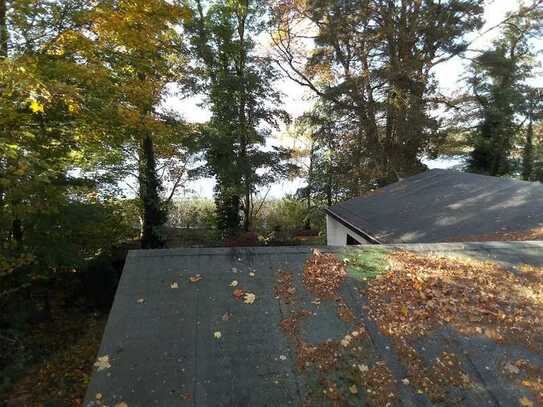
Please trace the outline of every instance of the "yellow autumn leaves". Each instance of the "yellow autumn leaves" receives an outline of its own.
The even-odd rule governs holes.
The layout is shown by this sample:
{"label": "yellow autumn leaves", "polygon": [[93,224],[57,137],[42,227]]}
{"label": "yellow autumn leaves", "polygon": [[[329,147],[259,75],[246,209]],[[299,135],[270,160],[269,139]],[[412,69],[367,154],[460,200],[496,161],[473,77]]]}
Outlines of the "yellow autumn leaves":
{"label": "yellow autumn leaves", "polygon": [[44,105],[38,101],[34,99],[33,101],[32,99],[29,106],[30,110],[34,113],[43,113],[44,111]]}

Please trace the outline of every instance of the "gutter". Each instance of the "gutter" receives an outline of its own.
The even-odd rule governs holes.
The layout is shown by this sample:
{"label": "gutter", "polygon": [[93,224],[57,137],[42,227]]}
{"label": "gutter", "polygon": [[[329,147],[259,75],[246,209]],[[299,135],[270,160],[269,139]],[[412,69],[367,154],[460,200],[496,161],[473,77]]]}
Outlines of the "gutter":
{"label": "gutter", "polygon": [[324,208],[324,212],[329,215],[344,226],[354,232],[358,234],[368,241],[369,243],[379,245],[383,243],[377,239],[366,232],[353,225],[353,224],[342,218],[328,208]]}

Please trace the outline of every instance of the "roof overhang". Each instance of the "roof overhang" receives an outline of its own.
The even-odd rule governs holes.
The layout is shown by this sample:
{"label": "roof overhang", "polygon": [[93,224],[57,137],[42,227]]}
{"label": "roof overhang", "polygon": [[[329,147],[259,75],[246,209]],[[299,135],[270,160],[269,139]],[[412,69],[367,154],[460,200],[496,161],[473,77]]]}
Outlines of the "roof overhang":
{"label": "roof overhang", "polygon": [[338,222],[353,232],[358,234],[372,244],[384,244],[376,238],[372,236],[365,231],[355,226],[338,215],[328,208],[325,208],[324,210],[326,214],[330,216]]}

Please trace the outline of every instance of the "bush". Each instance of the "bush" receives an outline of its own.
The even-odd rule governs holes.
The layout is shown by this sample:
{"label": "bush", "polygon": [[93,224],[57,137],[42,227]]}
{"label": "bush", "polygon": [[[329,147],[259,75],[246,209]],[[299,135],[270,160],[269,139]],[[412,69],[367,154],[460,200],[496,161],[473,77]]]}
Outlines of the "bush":
{"label": "bush", "polygon": [[[314,236],[321,235],[324,228],[324,214],[320,208],[315,207],[308,211],[304,202],[288,197],[277,200],[273,200],[265,203],[255,220],[256,229],[262,240],[268,243],[277,241],[287,244],[301,243],[295,241],[295,237],[300,236]],[[309,223],[311,230],[306,230]]]}
{"label": "bush", "polygon": [[174,228],[191,228],[210,229],[214,228],[216,224],[215,205],[212,199],[205,198],[188,198],[174,201],[169,209],[169,217],[167,225]]}

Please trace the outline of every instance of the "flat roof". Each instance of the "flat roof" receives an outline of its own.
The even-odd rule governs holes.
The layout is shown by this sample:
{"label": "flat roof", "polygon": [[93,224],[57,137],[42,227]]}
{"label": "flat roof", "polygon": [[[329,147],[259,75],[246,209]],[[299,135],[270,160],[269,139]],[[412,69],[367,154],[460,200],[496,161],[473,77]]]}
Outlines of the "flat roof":
{"label": "flat roof", "polygon": [[[129,252],[97,358],[97,362],[86,396],[84,406],[113,406],[123,401],[128,406],[269,406],[302,405],[312,383],[311,378],[303,375],[296,364],[295,345],[280,327],[281,322],[294,313],[294,306],[278,296],[276,289],[279,272],[290,272],[293,277],[293,289],[298,299],[297,309],[308,310],[311,316],[301,322],[300,334],[307,343],[323,343],[330,340],[338,341],[354,330],[353,325],[337,317],[337,300],[318,299],[304,289],[302,278],[304,264],[312,252],[311,247],[263,247],[257,248],[171,249]],[[526,391],[507,382],[496,368],[496,361],[505,353],[513,351],[482,337],[469,338],[444,330],[424,342],[432,356],[453,337],[457,353],[478,385],[471,390],[462,390],[463,405],[516,405],[518,398],[527,395]],[[341,296],[358,319],[365,321],[368,333],[368,358],[374,363],[386,363],[393,376],[401,405],[431,405],[429,400],[416,387],[404,383],[405,368],[393,349],[389,338],[381,333],[368,315],[367,300],[358,291],[359,281],[347,277],[341,288]],[[509,266],[523,263],[543,266],[543,242],[499,242],[423,245],[394,245],[389,248],[469,256],[500,261]],[[233,294],[237,287],[255,295],[254,302],[249,304],[238,300]],[[514,351],[543,365],[543,358],[517,346]],[[362,388],[352,397],[365,397]],[[333,250],[322,246],[323,253]]]}
{"label": "flat roof", "polygon": [[493,240],[518,240],[511,237],[504,239],[497,236],[513,233],[526,232],[543,227],[543,185],[539,183],[514,180],[509,178],[488,176],[449,170],[434,169],[424,172],[387,186],[361,197],[351,199],[328,208],[326,212],[355,231],[366,233],[377,241],[385,243],[402,243]]}

